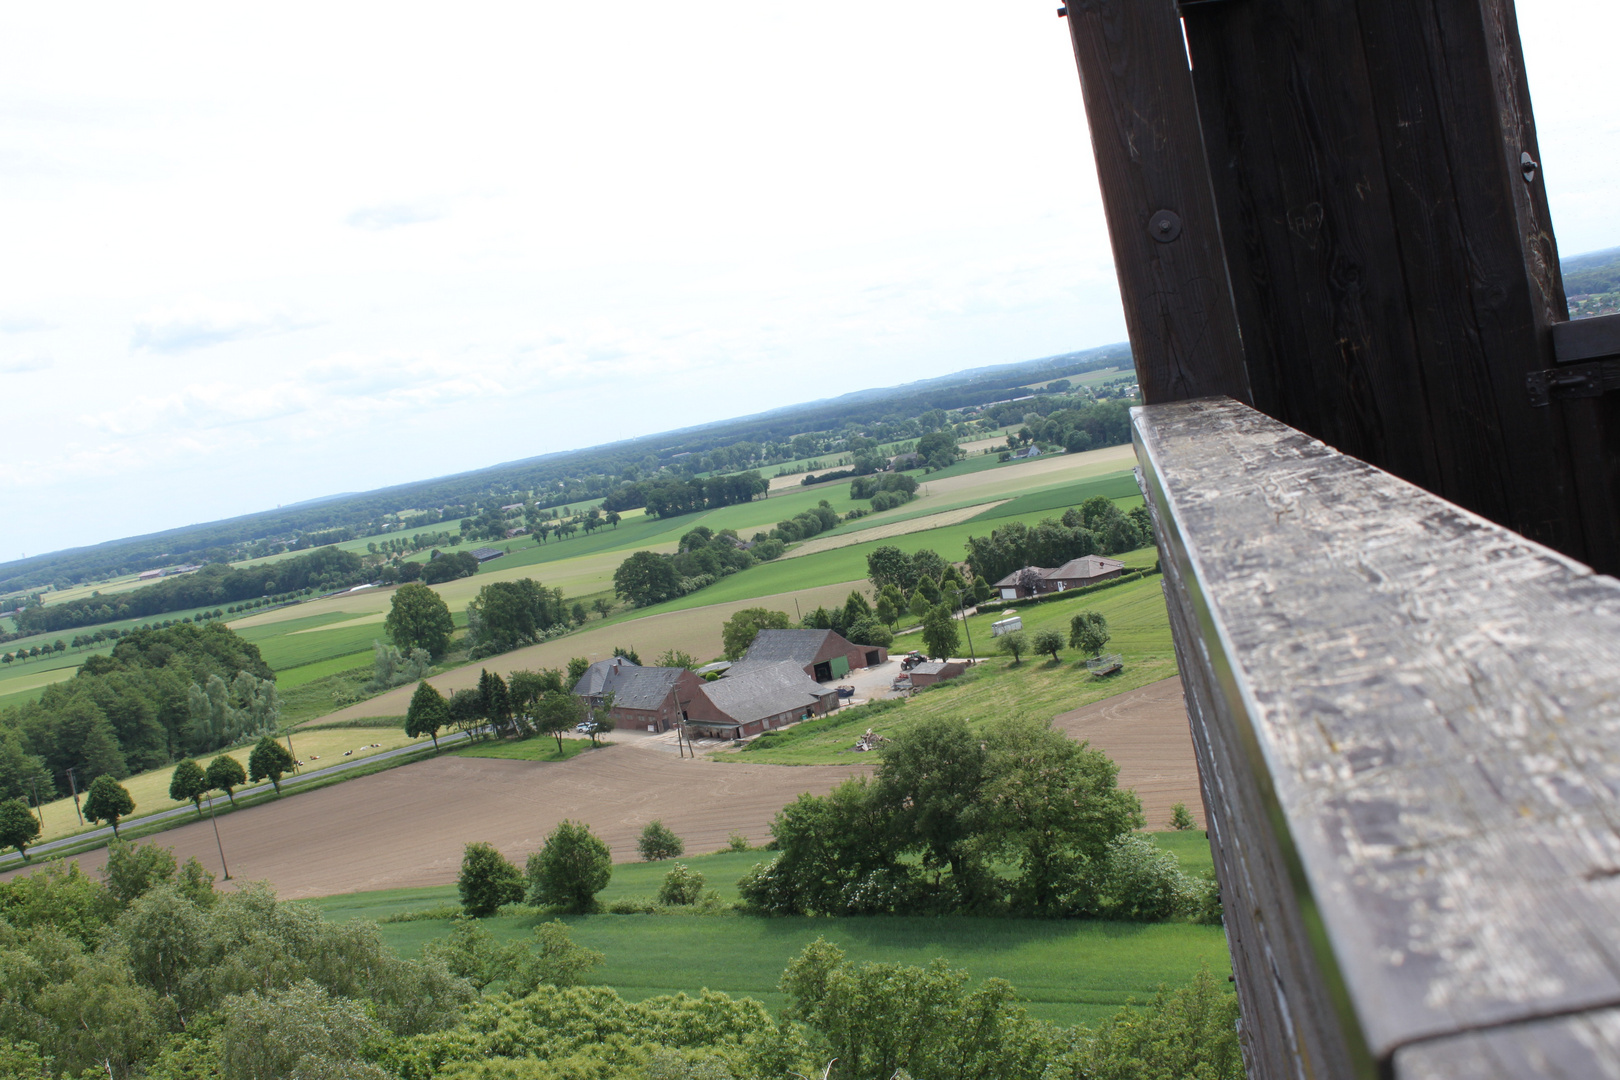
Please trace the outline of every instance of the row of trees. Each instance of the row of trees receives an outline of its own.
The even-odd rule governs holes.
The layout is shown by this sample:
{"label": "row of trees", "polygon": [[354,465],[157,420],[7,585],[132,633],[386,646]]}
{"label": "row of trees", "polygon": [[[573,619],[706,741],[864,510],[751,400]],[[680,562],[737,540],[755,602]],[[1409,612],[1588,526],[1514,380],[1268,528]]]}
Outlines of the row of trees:
{"label": "row of trees", "polygon": [[1213,884],[1186,879],[1173,857],[1132,832],[1143,824],[1137,796],[1117,788],[1117,766],[1102,754],[1041,723],[1004,720],[977,731],[959,718],[910,727],[885,744],[874,780],[850,780],[825,796],[804,795],[780,812],[771,828],[780,854],[752,870],[739,885],[744,901],[764,913],[840,915],[912,912],[1011,913],[1042,917],[1094,917],[1141,920],[1214,917]]}
{"label": "row of trees", "polygon": [[482,669],[477,688],[453,691],[448,699],[427,681],[420,682],[409,704],[405,721],[405,733],[413,739],[429,735],[437,746],[437,734],[451,727],[474,736],[484,731],[493,736],[545,734],[555,737],[561,753],[563,736],[589,721],[592,741],[613,728],[611,695],[595,709],[570,692],[571,682],[565,682],[565,674],[554,669],[512,671],[506,678]]}
{"label": "row of trees", "polygon": [[193,573],[164,579],[154,584],[121,593],[104,595],[97,593],[83,599],[25,609],[15,617],[19,630],[28,633],[44,633],[128,619],[139,619],[170,612],[236,602],[304,588],[331,589],[359,584],[368,579],[359,554],[328,546],[275,563],[234,568],[224,563],[211,564]]}
{"label": "row of trees", "polygon": [[234,806],[234,789],[244,784],[270,780],[276,793],[280,794],[280,779],[295,768],[296,762],[289,750],[267,734],[259,740],[250,753],[247,767],[230,755],[222,754],[214,758],[205,769],[194,759],[181,760],[171,775],[168,797],[177,802],[193,801],[200,819],[202,798],[214,791],[224,791]]}
{"label": "row of trees", "polygon": [[1099,656],[1111,637],[1105,616],[1095,611],[1086,611],[1075,615],[1071,620],[1067,643],[1061,631],[1049,628],[1029,634],[1021,630],[1009,632],[996,639],[998,652],[1013,658],[1014,664],[1019,664],[1026,653],[1049,654],[1055,664],[1065,644],[1089,656]]}

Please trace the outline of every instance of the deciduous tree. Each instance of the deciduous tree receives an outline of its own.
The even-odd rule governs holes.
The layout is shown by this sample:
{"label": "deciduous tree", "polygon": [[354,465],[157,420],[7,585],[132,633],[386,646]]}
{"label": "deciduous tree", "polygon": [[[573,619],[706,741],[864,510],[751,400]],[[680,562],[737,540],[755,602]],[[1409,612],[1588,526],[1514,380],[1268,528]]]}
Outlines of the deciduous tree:
{"label": "deciduous tree", "polygon": [[193,801],[200,819],[201,815],[200,800],[213,786],[208,781],[205,770],[194,760],[186,759],[178,763],[171,777],[171,783],[169,787],[169,797],[176,802]]}
{"label": "deciduous tree", "polygon": [[659,820],[654,820],[644,827],[638,840],[638,850],[644,862],[678,857],[684,853],[684,844],[677,835]]}
{"label": "deciduous tree", "polygon": [[15,847],[24,860],[28,860],[27,847],[40,833],[41,829],[39,822],[23,799],[15,798],[0,802],[0,847]]}
{"label": "deciduous tree", "polygon": [[585,712],[583,701],[570,692],[557,690],[546,692],[535,707],[535,723],[540,732],[551,735],[556,739],[559,755],[563,752],[562,737],[565,733],[573,731],[582,720]]}
{"label": "deciduous tree", "polygon": [[278,796],[280,793],[279,782],[283,775],[295,767],[296,762],[291,752],[269,735],[261,738],[249,755],[248,770],[250,781],[256,783],[264,779],[270,779]]}
{"label": "deciduous tree", "polygon": [[1073,617],[1070,626],[1070,645],[1083,653],[1094,657],[1099,655],[1110,639],[1110,634],[1105,617],[1101,613],[1094,611],[1085,611]]}
{"label": "deciduous tree", "polygon": [[761,607],[743,609],[735,613],[722,627],[723,648],[727,659],[736,660],[745,653],[761,629],[788,629],[791,625],[791,620],[785,612],[771,610]]}
{"label": "deciduous tree", "polygon": [[436,660],[448,650],[455,623],[446,602],[428,585],[418,582],[410,582],[399,587],[392,598],[389,615],[385,621],[385,630],[396,645],[404,649],[423,648]]}
{"label": "deciduous tree", "polygon": [[478,842],[466,845],[457,884],[463,909],[466,914],[475,918],[493,915],[502,905],[521,902],[523,896],[524,881],[518,869],[490,844]]}
{"label": "deciduous tree", "polygon": [[1054,629],[1045,629],[1035,633],[1031,643],[1034,651],[1038,653],[1046,653],[1051,655],[1055,664],[1059,659],[1059,653],[1065,644],[1063,636],[1060,632]]}
{"label": "deciduous tree", "polygon": [[128,791],[108,774],[96,778],[91,785],[83,807],[83,815],[92,822],[108,821],[117,837],[119,820],[133,811],[135,804]]}
{"label": "deciduous tree", "polygon": [[234,787],[246,783],[247,775],[241,763],[229,755],[221,754],[211,761],[206,771],[206,781],[212,789],[225,790],[232,805],[234,806]]}
{"label": "deciduous tree", "polygon": [[956,624],[947,607],[941,605],[932,609],[924,619],[922,636],[925,651],[931,656],[947,659],[960,651],[960,640]]}
{"label": "deciduous tree", "polygon": [[606,844],[592,833],[588,825],[564,820],[547,837],[543,848],[529,857],[526,870],[530,904],[554,906],[572,913],[585,913],[596,909],[596,894],[605,888],[611,876],[611,853]]}
{"label": "deciduous tree", "polygon": [[997,643],[998,650],[1005,655],[1011,656],[1015,665],[1021,662],[1022,655],[1029,650],[1028,640],[1023,631],[1014,630],[1001,635]]}
{"label": "deciduous tree", "polygon": [[413,739],[423,734],[430,734],[437,750],[437,732],[450,722],[449,704],[441,693],[427,681],[421,681],[414,693],[408,708],[405,723],[405,733]]}

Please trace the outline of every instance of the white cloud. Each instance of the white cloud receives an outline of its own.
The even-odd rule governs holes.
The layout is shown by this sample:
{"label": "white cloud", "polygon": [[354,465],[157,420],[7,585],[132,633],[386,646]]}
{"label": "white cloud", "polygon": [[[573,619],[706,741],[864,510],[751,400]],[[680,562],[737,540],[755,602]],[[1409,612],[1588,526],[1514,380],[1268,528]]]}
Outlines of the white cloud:
{"label": "white cloud", "polygon": [[0,333],[11,334],[17,334],[37,332],[51,330],[56,328],[56,324],[45,318],[23,315],[0,316]]}
{"label": "white cloud", "polygon": [[218,345],[226,342],[284,333],[307,326],[280,310],[263,310],[250,305],[193,297],[169,307],[148,312],[136,319],[130,346],[137,351],[178,352]]}
{"label": "white cloud", "polygon": [[48,371],[54,366],[52,358],[46,354],[36,354],[28,357],[11,360],[0,360],[0,374],[14,375]]}
{"label": "white cloud", "polygon": [[447,217],[448,211],[443,204],[436,201],[377,205],[356,209],[345,219],[351,227],[373,231],[385,230],[401,226],[435,221]]}

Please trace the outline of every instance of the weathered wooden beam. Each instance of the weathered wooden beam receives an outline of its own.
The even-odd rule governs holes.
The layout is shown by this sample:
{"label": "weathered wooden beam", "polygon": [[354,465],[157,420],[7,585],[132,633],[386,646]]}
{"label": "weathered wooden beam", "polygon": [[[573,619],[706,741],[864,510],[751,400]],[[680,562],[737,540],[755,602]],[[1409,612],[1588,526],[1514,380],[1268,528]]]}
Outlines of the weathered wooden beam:
{"label": "weathered wooden beam", "polygon": [[1511,0],[1248,0],[1184,8],[1194,84],[1255,407],[1490,518],[1607,570],[1620,570],[1620,447],[1607,402],[1573,401],[1538,410],[1524,393],[1527,374],[1552,365],[1551,326],[1567,316]]}
{"label": "weathered wooden beam", "polygon": [[[1607,1010],[1620,1003],[1620,583],[1229,399],[1140,407],[1133,420],[1144,489],[1155,520],[1244,1015],[1246,1047],[1253,1077],[1605,1076],[1603,1069],[1470,1073],[1446,1063],[1489,1053],[1498,1061],[1565,1062],[1583,1032],[1616,1030]],[[1551,1034],[1535,1021],[1582,1016],[1588,1027]],[[1591,1062],[1613,1061],[1612,1043],[1590,1049]]]}
{"label": "weathered wooden beam", "polygon": [[1076,0],[1067,4],[1068,24],[1080,77],[1127,325],[1143,400],[1156,403],[1216,393],[1248,401],[1249,388],[1202,145],[1175,0]]}

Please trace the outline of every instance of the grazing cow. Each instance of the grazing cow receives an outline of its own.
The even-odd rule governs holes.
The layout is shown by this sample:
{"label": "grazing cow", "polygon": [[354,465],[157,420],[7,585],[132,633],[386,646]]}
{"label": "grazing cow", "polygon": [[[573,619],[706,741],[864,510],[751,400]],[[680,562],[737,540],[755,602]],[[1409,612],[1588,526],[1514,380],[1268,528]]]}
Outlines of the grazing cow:
{"label": "grazing cow", "polygon": [[353,752],[354,751],[345,751],[343,755],[344,756],[352,756]]}

